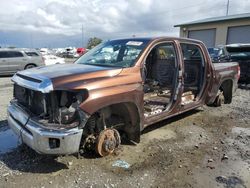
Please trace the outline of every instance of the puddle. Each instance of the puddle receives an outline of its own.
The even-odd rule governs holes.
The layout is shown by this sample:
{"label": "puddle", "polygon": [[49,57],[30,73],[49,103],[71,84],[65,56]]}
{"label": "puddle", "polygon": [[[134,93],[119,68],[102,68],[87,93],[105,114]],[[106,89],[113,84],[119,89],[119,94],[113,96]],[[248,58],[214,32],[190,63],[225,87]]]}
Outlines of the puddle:
{"label": "puddle", "polygon": [[6,129],[2,131],[0,131],[0,154],[3,154],[9,152],[14,149],[17,148],[20,143],[19,144],[18,138],[11,129],[7,128],[9,129]]}

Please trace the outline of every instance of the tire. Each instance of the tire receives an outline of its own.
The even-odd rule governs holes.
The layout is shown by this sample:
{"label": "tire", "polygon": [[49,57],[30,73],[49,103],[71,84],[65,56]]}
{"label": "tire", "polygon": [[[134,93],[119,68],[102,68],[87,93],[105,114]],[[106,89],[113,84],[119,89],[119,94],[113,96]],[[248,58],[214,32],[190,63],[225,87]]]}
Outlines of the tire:
{"label": "tire", "polygon": [[37,66],[33,64],[29,64],[27,65],[26,65],[24,69],[30,69],[35,67]]}

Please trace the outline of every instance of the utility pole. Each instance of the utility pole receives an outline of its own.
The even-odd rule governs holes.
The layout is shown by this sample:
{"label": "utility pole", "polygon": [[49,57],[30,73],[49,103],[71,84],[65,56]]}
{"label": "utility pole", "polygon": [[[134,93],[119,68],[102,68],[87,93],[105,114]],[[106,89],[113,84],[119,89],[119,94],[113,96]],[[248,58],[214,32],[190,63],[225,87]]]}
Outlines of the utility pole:
{"label": "utility pole", "polygon": [[230,0],[227,0],[227,5],[226,16],[228,16],[229,10],[229,8]]}
{"label": "utility pole", "polygon": [[82,25],[82,45],[79,47],[83,47],[84,43],[84,35],[83,32],[84,34],[83,29],[83,23]]}

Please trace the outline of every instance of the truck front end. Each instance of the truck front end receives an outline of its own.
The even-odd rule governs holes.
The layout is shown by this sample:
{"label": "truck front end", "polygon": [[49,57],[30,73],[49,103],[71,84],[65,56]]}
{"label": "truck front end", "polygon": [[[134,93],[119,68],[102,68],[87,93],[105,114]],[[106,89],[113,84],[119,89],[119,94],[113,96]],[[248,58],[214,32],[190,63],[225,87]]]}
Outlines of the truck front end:
{"label": "truck front end", "polygon": [[44,154],[69,154],[78,153],[82,136],[82,128],[86,123],[88,115],[79,108],[79,104],[83,101],[87,94],[83,91],[79,92],[75,91],[54,91],[52,82],[48,78],[40,76],[32,77],[18,73],[13,76],[12,80],[14,83],[14,98],[10,103],[8,107],[8,123],[11,128],[18,136],[21,141],[39,153]]}

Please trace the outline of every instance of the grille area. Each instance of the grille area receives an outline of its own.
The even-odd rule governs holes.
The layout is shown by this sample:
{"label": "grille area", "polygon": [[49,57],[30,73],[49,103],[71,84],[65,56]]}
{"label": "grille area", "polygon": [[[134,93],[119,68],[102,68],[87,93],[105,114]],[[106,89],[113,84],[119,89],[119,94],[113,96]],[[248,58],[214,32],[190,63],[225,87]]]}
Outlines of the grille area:
{"label": "grille area", "polygon": [[18,103],[27,108],[31,112],[35,115],[40,115],[44,112],[45,100],[45,96],[43,93],[29,89],[23,87],[16,84],[14,84],[14,97],[17,101]]}

